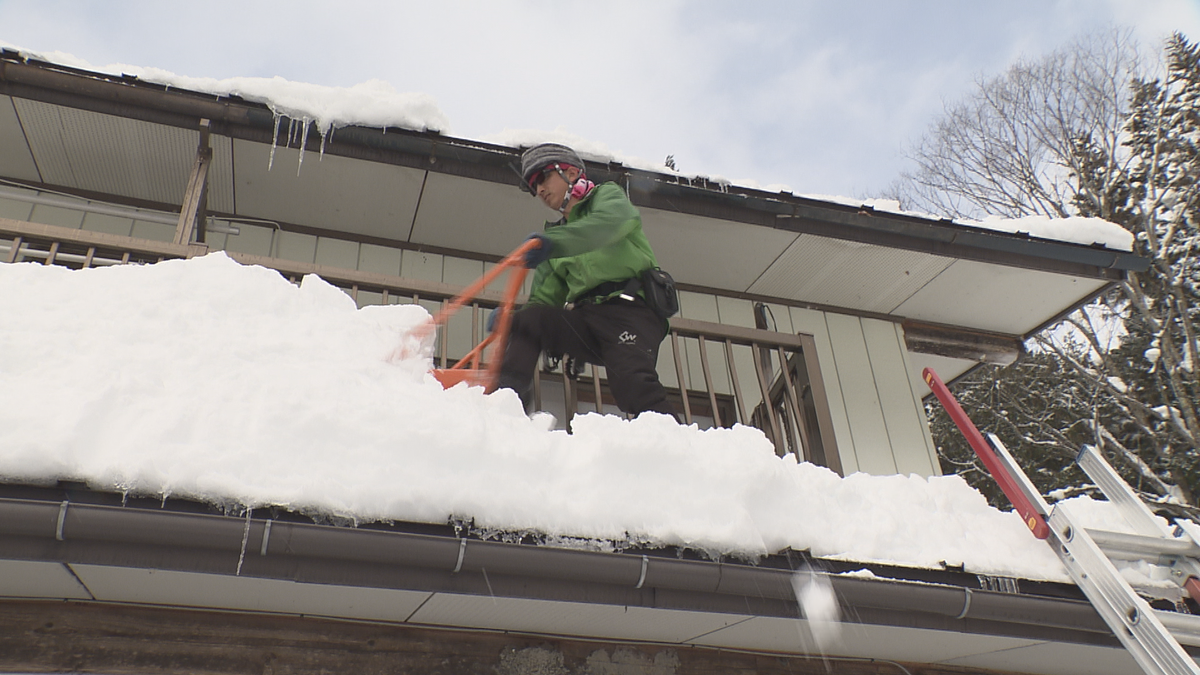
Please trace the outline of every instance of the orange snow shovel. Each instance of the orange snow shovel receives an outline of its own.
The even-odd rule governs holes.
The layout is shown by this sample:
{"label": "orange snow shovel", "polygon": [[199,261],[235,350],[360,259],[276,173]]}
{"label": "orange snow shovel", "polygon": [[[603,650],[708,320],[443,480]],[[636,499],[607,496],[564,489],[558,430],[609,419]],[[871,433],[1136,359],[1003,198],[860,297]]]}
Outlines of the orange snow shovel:
{"label": "orange snow shovel", "polygon": [[[506,345],[516,298],[521,288],[528,270],[525,264],[526,253],[540,245],[538,239],[530,239],[507,256],[495,267],[470,285],[427,321],[413,330],[414,335],[422,340],[433,334],[438,326],[444,326],[447,320],[506,270],[512,270],[501,302],[494,329],[465,356],[449,368],[433,369],[433,374],[446,389],[462,382],[475,386],[483,386],[488,394],[495,389],[498,380],[501,361]],[[494,343],[491,358],[486,367],[482,367],[484,349]]]}

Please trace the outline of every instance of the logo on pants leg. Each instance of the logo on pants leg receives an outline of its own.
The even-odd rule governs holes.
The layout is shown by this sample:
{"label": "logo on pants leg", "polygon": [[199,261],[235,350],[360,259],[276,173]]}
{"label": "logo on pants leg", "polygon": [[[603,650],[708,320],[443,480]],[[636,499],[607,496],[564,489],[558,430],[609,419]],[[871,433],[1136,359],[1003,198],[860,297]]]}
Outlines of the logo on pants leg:
{"label": "logo on pants leg", "polygon": [[618,345],[635,345],[637,341],[637,335],[627,331],[625,331],[618,336]]}

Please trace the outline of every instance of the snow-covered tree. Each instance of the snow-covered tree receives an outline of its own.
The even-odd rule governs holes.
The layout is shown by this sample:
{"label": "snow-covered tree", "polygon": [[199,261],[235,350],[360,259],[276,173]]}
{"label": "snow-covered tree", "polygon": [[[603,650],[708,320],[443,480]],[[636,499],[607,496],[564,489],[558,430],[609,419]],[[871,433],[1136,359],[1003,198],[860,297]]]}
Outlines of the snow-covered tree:
{"label": "snow-covered tree", "polygon": [[[906,208],[960,218],[980,218],[991,214],[1012,217],[1034,215],[1071,216],[1078,187],[1072,177],[1085,173],[1080,161],[1107,161],[1108,175],[1114,179],[1123,172],[1121,147],[1122,127],[1128,108],[1128,82],[1141,73],[1143,59],[1128,30],[1116,30],[1083,36],[1065,47],[1035,61],[1020,61],[1000,76],[978,81],[975,90],[963,100],[947,105],[941,117],[907,154],[917,168],[903,173],[885,195],[899,200]],[[1101,154],[1084,157],[1075,150],[1082,137]]]}
{"label": "snow-covered tree", "polygon": [[[947,119],[916,150],[919,170],[902,178],[894,194],[915,208],[955,207],[948,212],[958,216],[1047,214],[1099,216],[1121,225],[1135,234],[1137,251],[1154,261],[1148,272],[1128,275],[1117,289],[1034,340],[1033,356],[1005,369],[983,368],[955,388],[971,415],[1003,438],[1044,491],[1078,486],[1084,478],[1068,468],[1083,443],[1101,447],[1130,483],[1152,497],[1194,507],[1200,484],[1197,450],[1197,337],[1195,327],[1200,314],[1197,222],[1200,218],[1200,72],[1198,47],[1177,34],[1166,43],[1164,77],[1152,79],[1136,76],[1136,50],[1119,31],[1103,39],[1089,38],[1032,65],[1018,65],[1003,76],[980,86],[981,93],[961,106],[980,110],[1003,121],[953,138],[942,131]],[[934,406],[930,415],[946,471],[967,467],[968,480],[975,469],[953,427],[948,427]],[[1064,81],[1071,90],[1054,96],[998,97],[990,93],[1014,88],[1039,92]],[[945,151],[951,138],[980,152]],[[1079,78],[1062,80],[1063,68],[1081,67]],[[971,134],[993,135],[987,142],[971,141]],[[989,480],[971,481],[985,489]],[[1030,74],[1042,84],[1028,84]]]}
{"label": "snow-covered tree", "polygon": [[[1079,331],[1094,346],[1089,359],[1072,359],[1057,351],[1076,375],[1084,377],[1121,405],[1124,415],[1097,424],[1097,444],[1143,476],[1150,470],[1163,482],[1154,491],[1194,506],[1200,485],[1200,422],[1197,417],[1200,386],[1197,376],[1197,321],[1200,317],[1200,228],[1200,48],[1177,32],[1166,42],[1163,78],[1132,81],[1131,111],[1122,130],[1129,161],[1111,176],[1106,165],[1088,167],[1089,160],[1105,153],[1082,137],[1076,147],[1088,170],[1078,176],[1079,189],[1074,203],[1081,213],[1114,221],[1135,233],[1135,250],[1153,261],[1146,273],[1129,273],[1117,292],[1104,299],[1106,306],[1122,318],[1125,335],[1118,349],[1107,349],[1098,342],[1094,326]],[[1044,338],[1038,342],[1053,349],[1056,343]],[[1093,186],[1108,184],[1118,188],[1098,189]]]}

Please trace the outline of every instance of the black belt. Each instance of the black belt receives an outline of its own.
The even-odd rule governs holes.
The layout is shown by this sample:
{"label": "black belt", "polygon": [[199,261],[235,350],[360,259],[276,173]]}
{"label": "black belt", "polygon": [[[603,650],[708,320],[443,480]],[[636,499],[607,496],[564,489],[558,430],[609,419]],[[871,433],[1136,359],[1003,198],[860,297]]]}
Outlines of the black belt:
{"label": "black belt", "polygon": [[641,281],[637,276],[624,280],[603,282],[579,295],[574,301],[576,304],[597,298],[603,298],[618,293],[623,293],[632,297],[641,287]]}

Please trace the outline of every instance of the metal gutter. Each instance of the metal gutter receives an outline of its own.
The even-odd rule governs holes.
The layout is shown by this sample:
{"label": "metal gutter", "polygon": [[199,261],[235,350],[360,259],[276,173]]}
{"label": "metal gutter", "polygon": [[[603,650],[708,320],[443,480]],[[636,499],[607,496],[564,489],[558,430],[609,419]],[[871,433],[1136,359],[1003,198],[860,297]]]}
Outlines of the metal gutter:
{"label": "metal gutter", "polygon": [[[626,167],[618,163],[589,164],[589,172],[598,179],[624,182],[638,206],[964,259],[1111,280],[1119,280],[1125,271],[1145,271],[1150,261],[1132,253],[975,228],[945,219],[937,220],[736,187]],[[288,145],[287,132],[266,105],[231,97],[217,97],[150,84],[131,76],[110,76],[22,58],[18,53],[0,50],[0,94],[195,130],[201,118],[211,120],[213,133],[268,144]],[[376,161],[510,185],[515,180],[510,165],[518,156],[517,149],[413,130],[348,127],[338,129],[323,146],[326,153],[370,161]],[[321,141],[314,133],[309,150],[319,150]]]}
{"label": "metal gutter", "polygon": [[[0,558],[171,570],[328,584],[509,597],[791,618],[799,616],[792,585],[793,568],[803,560],[775,558],[760,565],[683,559],[660,551],[609,553],[456,537],[448,528],[425,526],[438,534],[312,524],[290,520],[217,515],[152,508],[0,497]],[[944,584],[831,575],[830,580],[848,615],[861,622],[1104,645],[1118,644],[1090,604],[1079,599],[1002,593]]]}

